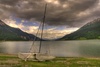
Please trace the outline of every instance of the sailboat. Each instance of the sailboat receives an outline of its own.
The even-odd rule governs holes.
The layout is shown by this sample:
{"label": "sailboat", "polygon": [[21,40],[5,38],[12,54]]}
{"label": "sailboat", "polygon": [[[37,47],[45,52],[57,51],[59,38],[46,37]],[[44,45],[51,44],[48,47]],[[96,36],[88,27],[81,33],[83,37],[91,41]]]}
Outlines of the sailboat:
{"label": "sailboat", "polygon": [[[37,61],[42,61],[51,60],[55,58],[55,56],[53,56],[46,52],[47,53],[41,53],[42,42],[43,32],[45,20],[46,14],[47,3],[45,6],[44,14],[43,21],[40,25],[36,35],[37,35],[41,26],[42,26],[41,37],[40,44],[38,52],[32,52],[34,45],[34,44],[36,37],[33,41],[33,43],[31,48],[29,52],[30,53],[18,53],[18,57],[23,60],[28,61],[26,60]],[[48,45],[47,44],[47,46],[48,46]]]}

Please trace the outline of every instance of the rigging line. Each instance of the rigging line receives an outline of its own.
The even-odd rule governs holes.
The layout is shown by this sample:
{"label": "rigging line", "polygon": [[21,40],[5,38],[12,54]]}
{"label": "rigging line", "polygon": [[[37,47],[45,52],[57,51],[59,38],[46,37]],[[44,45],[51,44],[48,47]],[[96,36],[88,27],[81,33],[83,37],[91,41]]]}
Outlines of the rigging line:
{"label": "rigging line", "polygon": [[41,28],[42,22],[39,26],[39,27],[35,36],[36,36],[33,41],[32,45],[29,51],[30,53],[32,49],[36,39],[39,32],[40,26]]}
{"label": "rigging line", "polygon": [[[32,51],[35,41],[37,37],[35,37],[31,46],[29,50],[29,53],[33,53],[30,51]],[[42,24],[41,22],[37,31],[36,36],[37,36],[40,28]],[[27,57],[30,55],[28,55],[24,58],[27,59]]]}
{"label": "rigging line", "polygon": [[42,42],[43,32],[44,26],[46,15],[47,3],[45,5],[44,15],[42,25],[41,37],[40,43],[39,52],[40,54]]}
{"label": "rigging line", "polygon": [[[36,34],[37,35],[42,24],[42,29],[40,42],[39,52],[40,54],[41,48],[42,41],[43,31],[44,25],[46,12],[47,4],[46,2],[45,7],[44,15],[43,20],[43,21],[40,25]],[[33,43],[29,51],[30,53],[31,51],[35,41],[33,41]],[[30,55],[28,55],[24,58],[26,58]],[[35,37],[34,40],[36,39]]]}

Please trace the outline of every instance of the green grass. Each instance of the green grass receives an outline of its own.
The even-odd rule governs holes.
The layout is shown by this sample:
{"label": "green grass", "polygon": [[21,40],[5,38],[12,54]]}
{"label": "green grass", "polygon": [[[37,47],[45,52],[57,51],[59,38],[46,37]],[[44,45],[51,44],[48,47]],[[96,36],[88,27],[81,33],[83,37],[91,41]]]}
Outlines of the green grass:
{"label": "green grass", "polygon": [[15,55],[8,55],[0,54],[0,67],[99,67],[100,65],[100,59],[98,58],[80,58],[76,57],[72,58],[74,57],[69,57],[65,58],[61,57],[56,58],[53,60],[52,61],[40,62],[26,61],[27,62],[20,60],[22,59],[20,59]]}

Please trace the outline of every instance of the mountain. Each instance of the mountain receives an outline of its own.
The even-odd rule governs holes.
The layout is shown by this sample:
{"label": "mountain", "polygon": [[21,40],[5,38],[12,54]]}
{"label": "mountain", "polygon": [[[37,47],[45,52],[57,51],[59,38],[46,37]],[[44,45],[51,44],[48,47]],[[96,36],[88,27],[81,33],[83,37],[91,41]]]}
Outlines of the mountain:
{"label": "mountain", "polygon": [[41,40],[39,38],[33,35],[31,34],[27,34],[29,33],[24,32],[21,30],[20,29],[11,27],[6,24],[2,21],[0,19],[0,41],[5,41],[3,40],[8,41],[25,41],[34,40],[35,37],[38,39],[36,40]]}
{"label": "mountain", "polygon": [[94,20],[93,21],[88,23],[82,27],[78,30],[68,35],[67,35],[60,39],[61,40],[81,40],[94,39],[100,39],[100,18]]}

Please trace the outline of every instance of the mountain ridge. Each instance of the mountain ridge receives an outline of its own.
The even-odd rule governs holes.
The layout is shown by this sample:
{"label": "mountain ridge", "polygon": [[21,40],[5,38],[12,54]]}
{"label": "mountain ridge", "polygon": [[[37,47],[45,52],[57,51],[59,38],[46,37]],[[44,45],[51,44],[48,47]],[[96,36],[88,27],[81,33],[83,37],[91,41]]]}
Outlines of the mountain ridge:
{"label": "mountain ridge", "polygon": [[74,32],[70,34],[66,35],[59,40],[82,40],[95,39],[100,39],[100,18],[98,18],[94,20],[81,27],[81,28]]}
{"label": "mountain ridge", "polygon": [[0,20],[0,41],[29,41],[34,40],[35,37],[38,41],[39,40],[41,39],[31,34],[29,34],[25,32],[24,32],[18,28],[15,28],[11,27],[3,22],[4,21]]}

